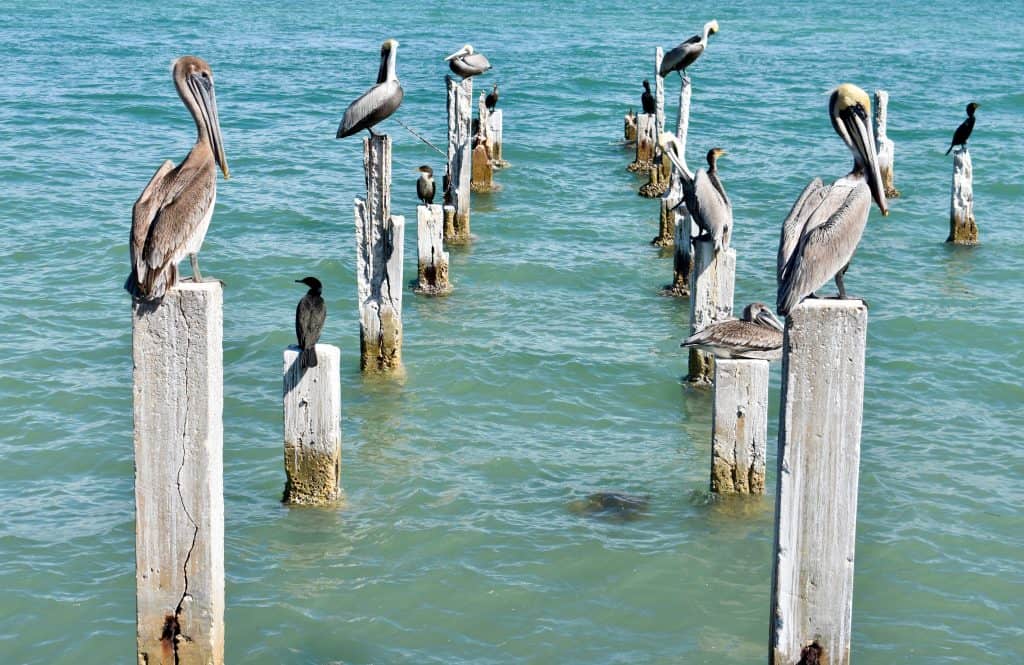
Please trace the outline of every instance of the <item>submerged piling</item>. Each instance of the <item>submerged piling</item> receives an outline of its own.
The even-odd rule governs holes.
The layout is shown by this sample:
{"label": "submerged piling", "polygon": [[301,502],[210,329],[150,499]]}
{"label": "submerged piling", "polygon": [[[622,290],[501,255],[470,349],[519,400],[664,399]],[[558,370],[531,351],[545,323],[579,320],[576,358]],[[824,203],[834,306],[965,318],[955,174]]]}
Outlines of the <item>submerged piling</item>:
{"label": "submerged piling", "polygon": [[956,244],[969,245],[978,244],[978,230],[973,212],[973,170],[971,158],[967,146],[956,146],[953,150],[953,173],[951,187],[950,216],[950,229],[947,241]]}
{"label": "submerged piling", "polygon": [[446,76],[448,132],[446,185],[444,195],[444,203],[454,208],[450,235],[445,235],[445,242],[463,244],[470,242],[470,201],[473,140],[472,125],[472,78],[465,78],[459,83],[450,76]]}
{"label": "submerged piling", "polygon": [[711,492],[722,493],[764,494],[769,382],[769,361],[759,359],[734,359],[716,358],[714,362],[714,383],[711,472]]}
{"label": "submerged piling", "polygon": [[884,90],[876,90],[874,97],[875,106],[874,115],[874,129],[879,167],[886,198],[895,198],[900,196],[900,192],[894,187],[894,142],[887,137],[887,113],[888,93]]}
{"label": "submerged piling", "polygon": [[427,295],[444,295],[451,291],[449,280],[449,255],[443,248],[443,235],[444,223],[442,206],[435,204],[430,205],[418,205],[417,210],[417,232],[418,278],[415,292]]}
{"label": "submerged piling", "polygon": [[[690,335],[702,330],[709,325],[732,317],[736,258],[735,249],[730,248],[715,252],[713,240],[699,240],[694,243],[694,259],[690,287]],[[713,379],[714,359],[709,353],[691,347],[689,355],[689,373],[687,379],[691,384],[711,385]]]}

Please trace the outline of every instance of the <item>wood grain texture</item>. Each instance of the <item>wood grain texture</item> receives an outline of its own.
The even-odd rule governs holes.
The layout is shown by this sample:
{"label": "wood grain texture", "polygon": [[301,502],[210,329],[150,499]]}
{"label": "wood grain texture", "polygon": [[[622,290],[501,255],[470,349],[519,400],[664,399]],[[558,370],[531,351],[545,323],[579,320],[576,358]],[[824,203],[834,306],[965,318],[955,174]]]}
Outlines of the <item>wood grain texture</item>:
{"label": "wood grain texture", "polygon": [[973,168],[969,150],[964,146],[958,146],[953,149],[954,164],[951,188],[950,217],[950,230],[947,241],[957,244],[972,245],[978,243],[978,230],[973,212]]}
{"label": "wood grain texture", "polygon": [[444,237],[447,242],[461,244],[470,242],[470,206],[472,151],[472,108],[473,88],[472,77],[457,82],[450,76],[446,76],[447,96],[447,117],[448,121],[447,172],[451,183],[445,193],[444,204],[454,206],[455,212],[452,229],[452,235]]}
{"label": "wood grain texture", "polygon": [[[715,253],[713,240],[694,241],[693,267],[690,283],[690,335],[712,324],[732,317],[735,279],[736,253],[732,247]],[[711,354],[695,349],[690,349],[688,382],[706,385],[712,384],[714,359]]]}
{"label": "wood grain texture", "polygon": [[764,494],[769,382],[769,362],[765,360],[716,358],[714,368],[714,388],[712,430],[711,491],[719,493]]}
{"label": "wood grain texture", "polygon": [[441,295],[450,293],[451,287],[449,280],[449,254],[444,250],[443,243],[444,217],[442,206],[437,204],[431,205],[418,205],[417,210],[417,236],[418,276],[416,292],[428,295]]}
{"label": "wood grain texture", "polygon": [[340,429],[341,406],[340,387],[340,349],[334,345],[316,344],[318,365],[303,370],[299,362],[300,349],[296,346],[290,346],[283,352],[284,461],[286,480],[283,502],[295,504],[320,505],[336,502],[340,497],[341,434]]}

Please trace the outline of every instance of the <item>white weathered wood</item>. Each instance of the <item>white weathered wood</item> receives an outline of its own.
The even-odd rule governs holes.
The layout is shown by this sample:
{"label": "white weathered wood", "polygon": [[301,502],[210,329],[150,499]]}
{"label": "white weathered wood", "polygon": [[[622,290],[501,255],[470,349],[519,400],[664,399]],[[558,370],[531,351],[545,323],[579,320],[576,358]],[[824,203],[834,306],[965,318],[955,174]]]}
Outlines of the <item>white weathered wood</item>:
{"label": "white weathered wood", "polygon": [[631,108],[624,116],[624,141],[626,145],[635,144],[637,137],[637,115]]}
{"label": "white weathered wood", "polygon": [[656,116],[656,137],[660,137],[661,133],[665,130],[665,93],[664,78],[659,74],[664,54],[662,47],[656,47],[654,72],[655,86]]}
{"label": "white weathered wood", "polygon": [[857,500],[868,313],[865,304],[858,300],[808,299],[792,310],[787,320],[783,347],[780,425],[778,444],[778,482],[772,592],[771,662],[777,665],[790,665],[800,660],[802,649],[815,641],[823,650],[827,665],[849,665],[850,652]]}
{"label": "white weathered wood", "polygon": [[492,161],[495,168],[505,168],[510,164],[502,158],[503,122],[503,109],[497,108],[490,114],[489,119],[491,143],[491,151]]}
{"label": "white weathered wood", "polygon": [[222,328],[222,289],[219,282],[181,283],[168,291],[159,306],[133,305],[133,392],[136,514],[137,650],[138,663],[169,665],[181,663],[223,664],[224,632],[224,526],[222,454],[223,445]]}
{"label": "white weathered wood", "polygon": [[[733,307],[736,255],[735,249],[729,248],[715,253],[713,240],[699,240],[694,242],[693,267],[690,282],[690,336],[713,323],[732,317]],[[713,356],[703,351],[690,348],[688,380],[692,383],[711,384],[713,377]]]}
{"label": "white weathered wood", "polygon": [[383,220],[390,217],[391,173],[392,154],[391,141],[389,135],[374,135],[363,139],[363,150],[364,173],[367,190],[366,203],[370,219]]}
{"label": "white weathered wood", "polygon": [[341,442],[340,421],[341,406],[340,387],[340,349],[334,345],[316,344],[317,366],[303,369],[299,361],[301,350],[296,346],[289,346],[283,354],[284,463],[286,474],[286,484],[282,500],[287,503],[320,505],[335,502],[340,498]]}
{"label": "white weathered wood", "polygon": [[490,114],[486,106],[486,94],[481,91],[478,102],[478,117],[474,123],[476,131],[471,159],[471,191],[475,193],[482,192],[492,192],[495,188],[493,181],[493,167],[491,155]]}
{"label": "white weathered wood", "polygon": [[468,243],[470,239],[470,202],[472,155],[473,144],[472,137],[472,78],[467,78],[458,83],[450,76],[446,76],[448,125],[447,170],[450,184],[445,192],[445,204],[455,206],[455,213],[452,236],[444,238],[451,243]]}
{"label": "white weathered wood", "polygon": [[686,160],[686,150],[688,134],[688,130],[692,92],[691,83],[688,76],[683,76],[681,82],[680,93],[677,117],[677,121],[676,136],[681,145],[681,149],[679,157],[682,164],[689,170]]}
{"label": "white weathered wood", "polygon": [[418,205],[417,212],[418,279],[416,291],[423,294],[438,295],[449,293],[451,289],[449,278],[449,256],[443,247],[444,216],[442,206],[438,204]]}
{"label": "white weathered wood", "polygon": [[886,198],[894,198],[900,195],[899,191],[894,188],[894,142],[887,137],[887,113],[888,93],[884,90],[876,90],[874,97],[875,106],[874,115],[874,128],[880,173]]}
{"label": "white weathered wood", "polygon": [[655,114],[639,114],[637,118],[637,134],[636,153],[634,162],[627,166],[627,170],[634,172],[647,172],[653,167],[654,147],[656,141],[655,130]]}
{"label": "white weathered wood", "polygon": [[711,488],[714,493],[764,494],[769,382],[769,361],[756,359],[732,359],[716,358],[714,372],[713,424],[712,431]]}
{"label": "white weathered wood", "polygon": [[[683,178],[692,177],[692,173],[683,174],[673,165],[669,180],[669,185],[663,196],[665,208],[670,211],[671,217],[664,220],[664,224],[671,224],[674,248],[673,263],[673,283],[666,289],[666,293],[676,296],[689,296],[691,292],[690,280],[693,266],[693,251],[694,223],[685,205],[679,205],[683,200]],[[686,149],[691,99],[691,90],[689,77],[682,78],[677,119],[676,136],[680,143],[680,161],[689,171],[686,161]],[[667,229],[663,229],[659,234],[659,238],[663,238]]]}
{"label": "white weathered wood", "polygon": [[954,162],[951,190],[950,217],[950,232],[946,242],[969,245],[978,243],[978,230],[973,212],[973,188],[972,184],[973,174],[972,162],[968,149],[964,146],[956,146],[953,152]]}

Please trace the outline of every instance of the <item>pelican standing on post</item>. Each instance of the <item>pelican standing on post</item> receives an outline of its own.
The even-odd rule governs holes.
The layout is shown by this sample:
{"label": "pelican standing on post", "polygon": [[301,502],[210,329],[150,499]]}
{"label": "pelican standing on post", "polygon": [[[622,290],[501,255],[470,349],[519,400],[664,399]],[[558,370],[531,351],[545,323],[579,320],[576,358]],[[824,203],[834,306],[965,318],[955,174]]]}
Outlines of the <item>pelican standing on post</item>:
{"label": "pelican standing on post", "polygon": [[432,206],[435,195],[435,183],[433,179],[433,171],[431,167],[427,165],[423,165],[418,168],[420,175],[417,181],[416,190],[417,188],[417,195],[423,204]]}
{"label": "pelican standing on post", "polygon": [[399,43],[393,39],[387,39],[381,46],[379,71],[376,84],[349,105],[338,128],[336,138],[344,138],[365,129],[374,137],[372,127],[390,116],[399,108],[405,94],[396,74],[396,60]]}
{"label": "pelican standing on post", "polygon": [[781,349],[783,341],[783,327],[767,305],[758,301],[745,306],[741,319],[730,319],[711,324],[683,341],[681,347],[692,347],[711,354],[719,358],[746,358],[772,360],[778,360],[781,356]]}
{"label": "pelican standing on post", "polygon": [[834,277],[841,299],[846,297],[843,278],[864,231],[873,199],[884,216],[889,214],[882,186],[871,120],[870,98],[862,89],[845,82],[832,91],[829,104],[830,117],[833,127],[854,155],[853,170],[827,187],[818,177],[811,181],[797,200],[783,225],[777,259],[778,290],[777,307],[779,314],[784,315]]}
{"label": "pelican standing on post", "polygon": [[158,169],[133,206],[130,246],[131,272],[124,287],[135,297],[144,300],[158,300],[178,282],[178,264],[187,254],[190,258],[193,281],[203,282],[196,255],[201,247],[211,220],[216,200],[217,166],[223,171],[226,180],[230,177],[223,146],[211,69],[205,61],[195,56],[183,56],[173,62],[172,75],[179,96],[192,115],[197,127],[197,141],[183,162],[176,167],[168,160]]}
{"label": "pelican standing on post", "polygon": [[731,237],[733,218],[731,204],[717,173],[717,158],[728,153],[720,148],[713,148],[707,154],[708,169],[699,169],[692,179],[683,178],[684,202],[691,216],[704,233],[694,240],[713,240],[715,253],[728,248]]}
{"label": "pelican standing on post", "polygon": [[445,58],[452,72],[464,79],[472,77],[483,73],[492,68],[487,58],[482,53],[475,53],[472,45],[466,44],[459,50]]}
{"label": "pelican standing on post", "polygon": [[711,20],[704,25],[702,35],[695,35],[677,46],[664,55],[660,69],[658,74],[663,78],[673,71],[678,71],[680,78],[685,77],[685,69],[701,56],[707,46],[709,36],[719,31],[719,26],[716,20]]}
{"label": "pelican standing on post", "polygon": [[966,148],[966,144],[973,130],[975,123],[975,110],[981,106],[973,101],[966,106],[967,117],[956,129],[950,146],[944,154],[948,155],[954,146],[960,145]]}

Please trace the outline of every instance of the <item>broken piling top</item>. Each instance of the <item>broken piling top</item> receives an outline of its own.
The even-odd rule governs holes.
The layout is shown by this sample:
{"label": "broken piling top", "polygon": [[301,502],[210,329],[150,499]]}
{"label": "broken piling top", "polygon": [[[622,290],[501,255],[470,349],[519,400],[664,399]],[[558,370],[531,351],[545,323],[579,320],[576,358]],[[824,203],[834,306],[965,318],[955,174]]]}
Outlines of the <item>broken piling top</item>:
{"label": "broken piling top", "polygon": [[874,129],[879,166],[884,192],[887,198],[900,197],[900,192],[894,188],[894,142],[887,137],[887,113],[888,93],[884,90],[876,90],[874,97]]}
{"label": "broken piling top", "polygon": [[167,291],[160,305],[134,304],[132,338],[136,524],[137,661],[151,663],[223,663],[224,635],[224,522],[222,452],[223,447],[222,328],[222,288],[219,282],[181,283]]}
{"label": "broken piling top", "polygon": [[451,286],[449,280],[449,254],[443,247],[444,216],[442,206],[437,204],[419,205],[417,209],[417,243],[418,265],[417,293],[428,295],[443,295],[451,292]]}
{"label": "broken piling top", "polygon": [[637,115],[631,108],[624,116],[624,141],[627,145],[636,142],[637,138]]}
{"label": "broken piling top", "polygon": [[340,385],[340,348],[327,344],[316,344],[317,366],[303,368],[300,363],[301,349],[293,345],[283,351],[284,464],[286,473],[286,484],[282,499],[286,504],[321,505],[334,503],[340,499],[341,438],[340,423],[341,406]]}
{"label": "broken piling top", "polygon": [[765,490],[765,470],[769,383],[769,361],[757,359],[734,359],[716,358],[714,362],[714,389],[712,427],[711,491],[716,493],[763,494]]}
{"label": "broken piling top", "polygon": [[444,196],[444,204],[454,206],[453,236],[444,238],[451,243],[468,243],[470,239],[470,200],[473,139],[472,126],[472,105],[473,89],[472,78],[467,78],[458,83],[450,76],[446,76],[447,98],[448,137],[447,156],[448,162],[446,174],[449,180]]}
{"label": "broken piling top", "polygon": [[653,168],[653,163],[656,138],[655,133],[656,120],[654,114],[639,114],[637,118],[637,136],[635,160],[627,166],[627,170],[634,172],[647,172]]}
{"label": "broken piling top", "polygon": [[978,243],[978,229],[973,212],[973,169],[970,154],[966,146],[956,146],[953,150],[953,171],[951,187],[950,214],[950,229],[947,241],[955,244],[972,245]]}

